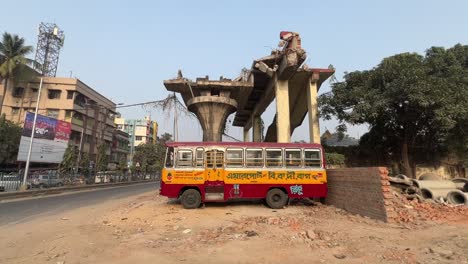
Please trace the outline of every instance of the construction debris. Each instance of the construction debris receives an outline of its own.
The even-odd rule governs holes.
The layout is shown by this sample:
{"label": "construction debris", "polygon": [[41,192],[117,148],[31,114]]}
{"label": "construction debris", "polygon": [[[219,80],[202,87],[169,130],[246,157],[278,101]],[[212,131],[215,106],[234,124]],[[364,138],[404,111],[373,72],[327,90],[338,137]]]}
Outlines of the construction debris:
{"label": "construction debris", "polygon": [[[409,200],[417,199],[419,201],[429,199],[440,203],[463,204],[467,204],[468,200],[466,192],[468,192],[468,179],[461,178],[450,180],[442,180],[438,175],[431,173],[427,173],[420,176],[419,180],[411,179],[406,176],[401,174],[394,177],[389,177],[389,181],[393,189],[404,197]],[[449,198],[449,192],[450,194],[450,201]]]}
{"label": "construction debris", "polygon": [[393,193],[394,197],[393,207],[396,214],[394,221],[398,223],[419,223],[430,220],[431,221],[441,222],[462,216],[468,216],[468,207],[466,206],[455,205],[434,201],[429,199],[425,200],[411,199],[413,200],[407,199],[405,195],[399,193],[394,191]]}

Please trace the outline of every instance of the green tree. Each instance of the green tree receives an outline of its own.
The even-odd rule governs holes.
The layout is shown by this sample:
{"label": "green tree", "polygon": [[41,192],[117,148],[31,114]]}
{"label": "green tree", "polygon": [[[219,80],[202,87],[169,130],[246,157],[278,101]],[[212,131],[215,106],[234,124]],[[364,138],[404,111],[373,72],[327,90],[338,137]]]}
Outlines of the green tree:
{"label": "green tree", "polygon": [[0,100],[0,116],[2,110],[4,95],[6,94],[8,85],[10,81],[16,82],[19,78],[23,77],[24,73],[28,71],[27,65],[33,65],[33,60],[27,58],[25,57],[33,51],[33,46],[26,46],[24,38],[21,38],[17,35],[13,35],[6,32],[2,35],[2,40],[0,43],[0,76],[4,83],[3,91],[2,96]]}
{"label": "green tree", "polygon": [[[369,124],[371,136],[365,139],[378,139],[393,150],[399,152],[397,156],[400,161],[403,172],[410,177],[414,176],[414,163],[411,158],[419,149],[424,148],[433,152],[439,150],[441,146],[448,143],[448,135],[458,126],[465,128],[458,131],[466,131],[466,120],[468,113],[468,70],[468,46],[457,45],[451,49],[435,48],[429,49],[424,56],[413,53],[403,53],[383,59],[381,63],[371,70],[346,73],[342,82],[338,82],[332,85],[332,93],[320,95],[319,101],[322,117],[329,120],[335,115],[341,123],[358,124]],[[465,134],[456,134],[466,138]]]}
{"label": "green tree", "polygon": [[11,164],[15,162],[17,157],[19,144],[21,138],[22,128],[19,126],[8,120],[6,120],[5,115],[1,115],[0,118],[0,165]]}
{"label": "green tree", "polygon": [[80,167],[82,171],[81,172],[87,177],[90,172],[89,165],[90,167],[90,161],[88,153],[84,152],[81,155],[81,157],[79,163],[79,167]]}
{"label": "green tree", "polygon": [[106,144],[102,143],[100,144],[99,144],[97,148],[96,167],[96,171],[107,171],[108,161],[107,151],[108,147]]}
{"label": "green tree", "polygon": [[168,133],[163,133],[158,139],[157,144],[144,144],[140,145],[135,148],[135,154],[133,158],[133,164],[139,163],[140,167],[138,168],[141,172],[148,173],[160,172],[164,165],[164,163],[166,148],[165,143],[172,140],[172,135]]}
{"label": "green tree", "polygon": [[78,151],[76,147],[72,144],[69,144],[66,149],[64,153],[63,159],[59,167],[60,172],[63,174],[71,173],[74,168],[75,168],[77,164],[76,165],[78,155]]}
{"label": "green tree", "polygon": [[336,166],[340,166],[340,167],[345,165],[345,157],[343,154],[335,153],[326,153],[325,156],[326,160],[326,164],[329,165]]}
{"label": "green tree", "polygon": [[118,169],[118,170],[122,172],[123,174],[126,170],[127,172],[127,161],[125,157],[123,157],[119,160]]}

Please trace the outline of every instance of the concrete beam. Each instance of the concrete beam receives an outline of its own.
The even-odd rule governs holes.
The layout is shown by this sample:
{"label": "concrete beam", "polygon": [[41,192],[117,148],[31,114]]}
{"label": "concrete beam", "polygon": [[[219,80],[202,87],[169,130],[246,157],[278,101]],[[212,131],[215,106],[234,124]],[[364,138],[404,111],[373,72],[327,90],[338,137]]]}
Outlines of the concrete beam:
{"label": "concrete beam", "polygon": [[249,130],[250,129],[244,129],[243,132],[243,138],[244,142],[248,142],[250,141]]}
{"label": "concrete beam", "polygon": [[261,61],[260,61],[255,64],[255,66],[256,68],[262,72],[263,72],[269,76],[269,77],[273,77],[274,74],[277,69],[276,64],[275,67],[273,69],[271,68],[265,63]]}
{"label": "concrete beam", "polygon": [[315,143],[320,144],[320,139],[319,118],[318,109],[317,96],[318,88],[317,81],[312,77],[308,83],[306,88],[307,90],[307,102],[309,122],[309,127],[310,143]]}
{"label": "concrete beam", "polygon": [[253,142],[261,142],[262,140],[262,130],[261,117],[259,116],[255,116],[253,122]]}
{"label": "concrete beam", "polygon": [[248,118],[244,128],[250,129],[253,125],[251,117],[257,115],[261,115],[275,98],[275,81],[271,80],[269,83],[266,87],[264,92],[261,97],[255,105],[255,107],[251,113],[250,118]]}
{"label": "concrete beam", "polygon": [[288,84],[288,80],[276,80],[275,90],[276,96],[276,112],[277,120],[276,118],[277,126],[277,143],[290,143],[290,118],[289,97]]}

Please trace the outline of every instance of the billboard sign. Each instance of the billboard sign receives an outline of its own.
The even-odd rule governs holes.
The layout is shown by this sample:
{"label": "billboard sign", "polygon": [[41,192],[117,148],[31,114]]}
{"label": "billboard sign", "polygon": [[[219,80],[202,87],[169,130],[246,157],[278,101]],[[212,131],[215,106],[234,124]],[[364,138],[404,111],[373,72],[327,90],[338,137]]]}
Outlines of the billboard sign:
{"label": "billboard sign", "polygon": [[[53,163],[61,163],[63,158],[64,153],[67,147],[71,132],[71,123],[40,115],[37,115],[36,125],[30,161],[32,162]],[[18,155],[18,161],[26,161],[27,159],[28,152],[31,139],[31,135],[34,119],[34,113],[28,112],[26,115],[24,126],[21,138]]]}

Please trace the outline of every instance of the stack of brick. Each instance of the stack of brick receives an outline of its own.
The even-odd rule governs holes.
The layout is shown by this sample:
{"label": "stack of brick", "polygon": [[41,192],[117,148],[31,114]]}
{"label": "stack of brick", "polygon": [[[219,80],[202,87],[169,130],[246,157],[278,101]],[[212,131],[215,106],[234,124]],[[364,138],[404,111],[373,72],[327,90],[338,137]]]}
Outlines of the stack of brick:
{"label": "stack of brick", "polygon": [[360,168],[355,168],[333,169],[327,170],[328,184],[329,191],[325,203],[345,210],[351,213],[360,215],[387,222],[392,221],[397,217],[394,207],[394,197],[393,197],[388,176],[388,170],[384,167],[364,167]]}

